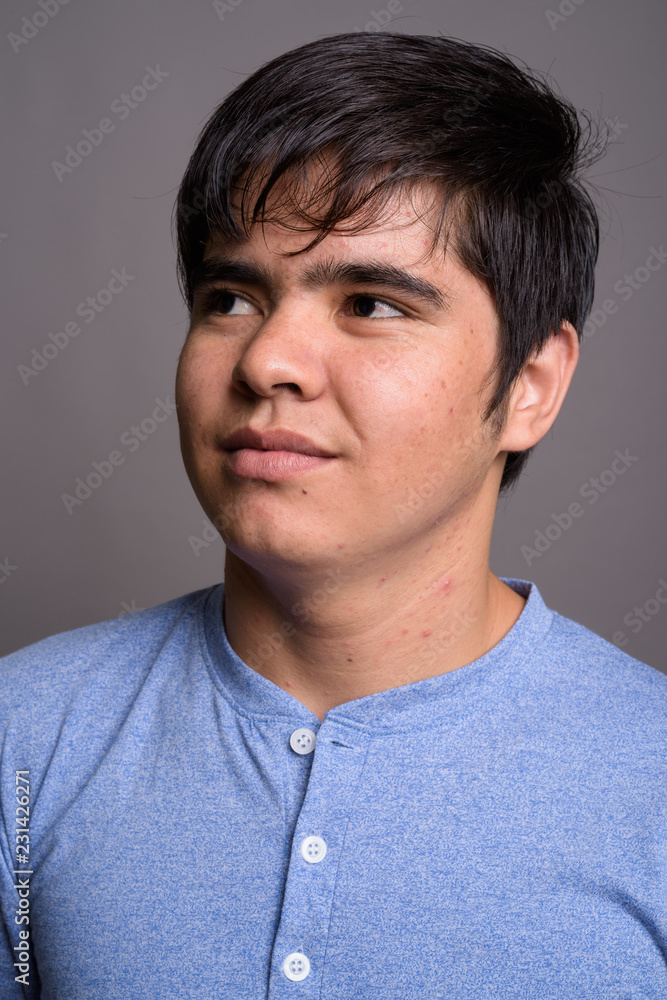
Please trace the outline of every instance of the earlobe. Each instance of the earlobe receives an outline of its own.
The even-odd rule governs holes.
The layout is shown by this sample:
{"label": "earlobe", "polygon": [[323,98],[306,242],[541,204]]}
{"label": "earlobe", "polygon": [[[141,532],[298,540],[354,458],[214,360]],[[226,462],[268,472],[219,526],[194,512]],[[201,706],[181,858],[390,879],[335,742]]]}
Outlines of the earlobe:
{"label": "earlobe", "polygon": [[506,423],[498,444],[498,451],[522,451],[532,447],[544,436],[554,423],[569,387],[579,356],[579,343],[576,331],[569,322],[564,322],[559,330],[547,340],[540,351],[533,354],[522,371],[511,393]]}

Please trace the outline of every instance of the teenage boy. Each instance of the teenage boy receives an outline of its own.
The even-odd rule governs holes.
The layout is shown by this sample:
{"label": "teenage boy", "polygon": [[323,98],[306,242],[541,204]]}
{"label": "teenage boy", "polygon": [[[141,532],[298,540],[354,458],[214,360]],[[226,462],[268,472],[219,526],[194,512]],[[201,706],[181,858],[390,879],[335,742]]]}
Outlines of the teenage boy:
{"label": "teenage boy", "polygon": [[357,33],[321,39],[273,60],[232,92],[206,124],[183,178],[177,202],[179,273],[192,320],[176,373],[183,459],[196,495],[226,544],[225,581],[140,613],[51,637],[5,658],[2,673],[2,905],[6,932],[0,977],[6,998],[370,998],[611,998],[667,996],[667,870],[665,754],[667,678],[546,607],[534,583],[493,576],[487,558],[498,493],[514,483],[531,449],[553,425],[577,363],[579,337],[592,300],[599,223],[580,176],[587,146],[575,111],[544,84],[493,50],[444,38]]}

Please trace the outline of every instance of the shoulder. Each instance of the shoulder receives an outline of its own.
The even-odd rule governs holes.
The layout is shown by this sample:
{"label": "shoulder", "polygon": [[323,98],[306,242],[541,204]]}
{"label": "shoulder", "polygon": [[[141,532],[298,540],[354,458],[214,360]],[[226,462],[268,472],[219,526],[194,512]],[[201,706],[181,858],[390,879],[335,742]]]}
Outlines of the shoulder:
{"label": "shoulder", "polygon": [[633,657],[581,624],[554,612],[548,642],[551,655],[559,659],[565,670],[569,669],[578,681],[617,687],[638,695],[645,693],[660,699],[667,699],[667,674]]}
{"label": "shoulder", "polygon": [[641,755],[643,750],[653,757],[667,741],[667,674],[629,655],[586,627],[553,611],[551,626],[545,638],[538,672],[540,682],[548,696],[556,716],[566,719],[592,742],[609,743]]}
{"label": "shoulder", "polygon": [[586,627],[548,607],[534,582],[516,579],[503,579],[507,584],[527,598],[527,603],[514,629],[517,636],[507,668],[510,680],[509,689],[527,723],[537,731],[549,732],[549,739],[560,737],[588,749],[600,761],[617,756],[657,761],[664,758],[664,745],[667,740],[667,674],[633,657]]}
{"label": "shoulder", "polygon": [[53,704],[59,697],[86,683],[122,673],[124,665],[140,670],[140,665],[154,660],[167,637],[191,630],[207,598],[214,587],[208,587],[173,599],[148,609],[53,635],[22,648],[0,659],[0,709],[45,695]]}

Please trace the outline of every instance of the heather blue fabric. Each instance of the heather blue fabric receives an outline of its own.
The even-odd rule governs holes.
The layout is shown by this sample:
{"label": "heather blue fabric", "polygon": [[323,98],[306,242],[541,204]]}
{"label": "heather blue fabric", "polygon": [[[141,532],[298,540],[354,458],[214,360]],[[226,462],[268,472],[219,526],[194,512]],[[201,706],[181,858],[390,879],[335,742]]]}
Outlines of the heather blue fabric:
{"label": "heather blue fabric", "polygon": [[[0,660],[1,901],[0,996],[56,1000],[126,1000],[310,998],[322,1000],[526,1000],[623,1000],[667,997],[667,677],[547,608],[534,584],[505,581],[529,599],[517,623],[489,654],[456,671],[346,703],[329,711],[323,723],[289,694],[244,664],[229,646],[222,622],[223,583],[145,611],[51,637]],[[17,944],[14,833],[15,769],[31,770],[30,928],[34,939],[29,988],[15,983],[13,949]],[[293,951],[307,955],[312,971],[301,982],[287,979],[282,962]],[[290,746],[290,734],[303,726],[317,733],[314,752],[300,756]],[[299,846],[310,835],[326,841],[326,857],[316,865],[304,861]]]}

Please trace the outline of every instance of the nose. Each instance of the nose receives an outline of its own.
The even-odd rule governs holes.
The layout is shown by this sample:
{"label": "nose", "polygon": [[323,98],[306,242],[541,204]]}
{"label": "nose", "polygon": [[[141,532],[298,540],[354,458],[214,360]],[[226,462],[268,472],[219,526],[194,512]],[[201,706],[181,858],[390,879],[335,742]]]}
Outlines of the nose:
{"label": "nose", "polygon": [[317,398],[322,392],[326,384],[326,373],[324,339],[316,329],[316,321],[304,302],[298,309],[281,304],[265,321],[252,338],[243,344],[242,351],[232,371],[232,381],[236,389],[246,396],[272,397],[280,392],[286,391],[304,400]]}

